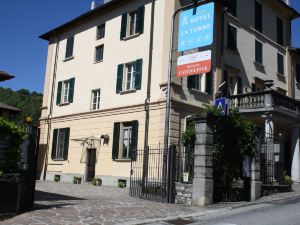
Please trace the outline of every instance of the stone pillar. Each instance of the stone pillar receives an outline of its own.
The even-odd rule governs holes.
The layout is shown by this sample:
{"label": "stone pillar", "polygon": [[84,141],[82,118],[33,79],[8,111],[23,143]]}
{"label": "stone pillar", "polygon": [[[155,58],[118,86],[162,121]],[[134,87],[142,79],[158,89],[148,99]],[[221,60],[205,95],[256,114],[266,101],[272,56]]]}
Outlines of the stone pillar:
{"label": "stone pillar", "polygon": [[197,120],[195,124],[196,139],[194,153],[194,175],[193,182],[192,203],[194,205],[201,206],[205,206],[213,203],[213,135],[211,125],[209,125],[206,118],[202,118]]}
{"label": "stone pillar", "polygon": [[291,173],[291,177],[294,182],[300,182],[300,161],[299,136],[299,127],[294,127],[292,133],[292,149],[291,147],[292,153],[292,162]]}
{"label": "stone pillar", "polygon": [[251,193],[250,200],[253,201],[254,201],[260,198],[261,196],[261,187],[262,183],[260,179],[260,152],[255,152],[255,156],[252,158],[251,165]]}

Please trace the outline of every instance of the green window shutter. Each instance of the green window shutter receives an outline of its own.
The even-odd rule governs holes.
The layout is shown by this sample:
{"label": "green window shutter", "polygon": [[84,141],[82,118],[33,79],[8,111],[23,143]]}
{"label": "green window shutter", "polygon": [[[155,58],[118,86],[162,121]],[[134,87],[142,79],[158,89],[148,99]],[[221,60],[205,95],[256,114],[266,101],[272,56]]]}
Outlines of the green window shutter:
{"label": "green window shutter", "polygon": [[69,57],[73,56],[73,52],[74,40],[74,36],[70,37],[67,39],[66,49],[65,58],[69,58]]}
{"label": "green window shutter", "polygon": [[212,79],[213,81],[212,77],[212,73],[210,72],[211,73],[206,73],[206,79],[205,92],[208,94],[212,94]]}
{"label": "green window shutter", "polygon": [[138,133],[138,126],[139,124],[137,120],[133,121],[132,122],[132,131],[131,144],[129,153],[129,157],[133,160],[135,161],[136,160],[137,152]]}
{"label": "green window shutter", "polygon": [[114,124],[113,136],[112,151],[112,159],[114,160],[118,158],[119,150],[120,133],[120,124],[121,123],[117,122],[115,123]]}
{"label": "green window shutter", "polygon": [[196,76],[197,76],[199,75],[194,75],[192,76],[188,76],[187,79],[187,87],[191,89],[194,88],[195,88],[196,84],[195,85],[196,80]]}
{"label": "green window shutter", "polygon": [[136,33],[142,34],[144,29],[144,21],[145,7],[143,6],[141,6],[138,10],[137,14]]}
{"label": "green window shutter", "polygon": [[243,84],[242,79],[243,78],[239,77],[237,79],[238,84],[237,82],[237,92],[238,94],[242,94],[243,92]]}
{"label": "green window shutter", "polygon": [[62,81],[60,81],[59,83],[58,81],[57,94],[56,103],[58,106],[61,102],[61,98],[62,88]]}
{"label": "green window shutter", "polygon": [[68,96],[69,102],[69,103],[73,103],[74,92],[75,78],[71,78],[69,81],[70,83],[70,87],[68,95],[70,96]]}
{"label": "green window shutter", "polygon": [[127,13],[126,13],[122,15],[121,25],[120,40],[122,40],[126,37],[127,23]]}
{"label": "green window shutter", "polygon": [[123,77],[123,70],[124,66],[123,64],[119,64],[118,66],[117,77],[116,89],[116,93],[120,93],[122,91]]}
{"label": "green window shutter", "polygon": [[52,146],[51,158],[52,160],[56,158],[56,153],[57,141],[58,129],[54,129],[53,131]]}
{"label": "green window shutter", "polygon": [[136,61],[135,64],[135,88],[136,90],[140,90],[141,88],[142,72],[142,64],[143,60],[141,59],[140,59]]}
{"label": "green window shutter", "polygon": [[66,160],[68,159],[68,155],[69,143],[70,132],[70,128],[64,128],[65,136],[64,144],[63,159]]}

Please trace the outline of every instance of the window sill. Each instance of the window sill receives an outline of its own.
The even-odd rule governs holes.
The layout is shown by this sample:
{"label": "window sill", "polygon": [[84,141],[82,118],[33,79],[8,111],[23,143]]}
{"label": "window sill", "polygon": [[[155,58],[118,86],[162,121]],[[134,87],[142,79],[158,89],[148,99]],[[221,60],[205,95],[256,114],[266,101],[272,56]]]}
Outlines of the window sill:
{"label": "window sill", "polygon": [[90,109],[91,112],[95,112],[100,111],[100,107],[99,109]]}
{"label": "window sill", "polygon": [[133,90],[125,90],[120,92],[119,94],[121,95],[125,94],[134,93],[136,92],[136,89],[131,89]]}
{"label": "window sill", "polygon": [[278,80],[282,82],[286,82],[286,78],[283,74],[277,73]]}
{"label": "window sill", "polygon": [[116,162],[131,162],[131,159],[129,158],[125,158],[121,159],[115,159]]}
{"label": "window sill", "polygon": [[229,50],[227,51],[231,52],[237,55],[240,55],[237,49],[235,50],[228,46],[227,45],[226,50]]}
{"label": "window sill", "polygon": [[209,94],[205,92],[203,92],[197,89],[192,88],[188,88],[189,91],[195,93],[195,94],[199,94],[207,97],[208,95],[209,97]]}
{"label": "window sill", "polygon": [[125,37],[121,40],[125,41],[135,38],[141,35],[140,33],[138,33],[128,36]]}
{"label": "window sill", "polygon": [[98,60],[100,61],[94,61],[93,65],[94,64],[97,64],[103,62],[103,60]]}
{"label": "window sill", "polygon": [[265,72],[265,68],[264,65],[258,62],[254,61],[254,66],[255,64],[256,70],[257,70],[263,73],[267,73]]}
{"label": "window sill", "polygon": [[71,104],[68,102],[66,103],[62,103],[58,105],[60,106],[66,106]]}
{"label": "window sill", "polygon": [[74,57],[74,56],[69,57],[62,60],[65,62],[69,61],[75,58]]}
{"label": "window sill", "polygon": [[66,161],[68,160],[61,158],[57,158],[59,159],[52,159],[52,161]]}

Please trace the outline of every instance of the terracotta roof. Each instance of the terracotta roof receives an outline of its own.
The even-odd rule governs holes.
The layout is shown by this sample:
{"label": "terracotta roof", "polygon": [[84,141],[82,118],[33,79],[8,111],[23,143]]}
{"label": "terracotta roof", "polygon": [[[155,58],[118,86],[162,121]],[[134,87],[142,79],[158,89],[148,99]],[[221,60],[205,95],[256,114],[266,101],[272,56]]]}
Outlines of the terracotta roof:
{"label": "terracotta roof", "polygon": [[0,82],[3,81],[8,80],[13,78],[15,77],[5,72],[0,70]]}
{"label": "terracotta roof", "polygon": [[18,113],[16,112],[21,112],[21,110],[15,107],[9,105],[2,102],[0,102],[0,110],[3,109],[14,112]]}

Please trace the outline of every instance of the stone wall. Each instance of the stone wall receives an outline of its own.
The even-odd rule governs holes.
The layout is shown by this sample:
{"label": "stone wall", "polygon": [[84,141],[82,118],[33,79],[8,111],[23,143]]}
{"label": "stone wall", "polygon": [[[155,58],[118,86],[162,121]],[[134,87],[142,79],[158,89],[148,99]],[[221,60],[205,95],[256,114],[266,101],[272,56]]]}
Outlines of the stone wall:
{"label": "stone wall", "polygon": [[184,183],[176,182],[176,193],[175,202],[176,204],[180,204],[190,206],[192,205],[192,200],[193,184],[188,184]]}

